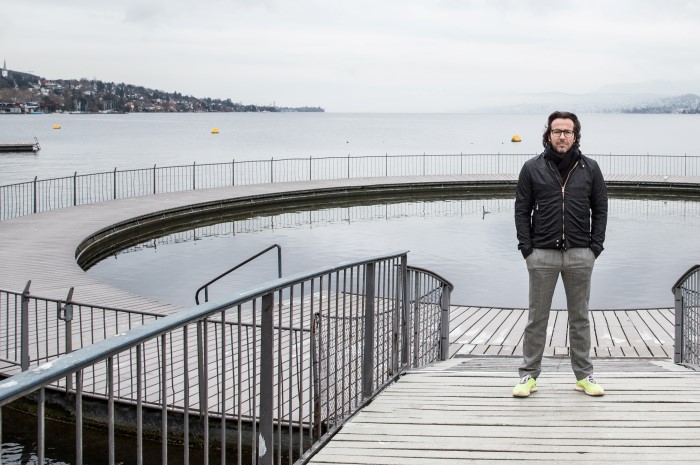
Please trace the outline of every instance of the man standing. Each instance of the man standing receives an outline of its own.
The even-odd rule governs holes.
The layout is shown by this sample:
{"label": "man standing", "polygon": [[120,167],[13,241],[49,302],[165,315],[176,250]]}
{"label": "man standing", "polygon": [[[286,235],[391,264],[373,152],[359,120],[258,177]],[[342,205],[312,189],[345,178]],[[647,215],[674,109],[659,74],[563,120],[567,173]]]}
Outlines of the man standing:
{"label": "man standing", "polygon": [[554,291],[560,274],[564,283],[567,302],[571,364],[577,380],[574,388],[594,397],[604,395],[604,389],[592,378],[593,367],[590,356],[591,337],[588,307],[592,271],[595,260],[603,250],[607,218],[607,192],[602,173],[597,163],[580,153],[581,125],[576,115],[568,112],[554,112],[549,116],[547,127],[543,135],[544,152],[523,165],[518,180],[515,204],[515,220],[519,249],[526,261],[529,274],[529,312],[523,340],[523,361],[519,369],[520,380],[513,390],[513,396],[526,397],[536,390],[546,338],[547,325]]}

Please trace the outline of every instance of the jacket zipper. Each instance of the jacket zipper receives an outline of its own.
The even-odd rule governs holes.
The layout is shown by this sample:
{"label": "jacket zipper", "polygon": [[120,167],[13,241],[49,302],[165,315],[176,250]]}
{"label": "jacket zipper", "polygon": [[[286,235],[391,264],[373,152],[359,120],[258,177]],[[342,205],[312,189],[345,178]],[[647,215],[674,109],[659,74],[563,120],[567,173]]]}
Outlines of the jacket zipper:
{"label": "jacket zipper", "polygon": [[[565,225],[565,189],[571,174],[578,165],[580,161],[577,161],[568,173],[562,184],[560,181],[561,188],[562,200],[562,238],[561,249],[566,251],[566,245],[565,240],[566,236]],[[555,176],[555,179],[559,180],[559,178],[549,162],[548,166]]]}

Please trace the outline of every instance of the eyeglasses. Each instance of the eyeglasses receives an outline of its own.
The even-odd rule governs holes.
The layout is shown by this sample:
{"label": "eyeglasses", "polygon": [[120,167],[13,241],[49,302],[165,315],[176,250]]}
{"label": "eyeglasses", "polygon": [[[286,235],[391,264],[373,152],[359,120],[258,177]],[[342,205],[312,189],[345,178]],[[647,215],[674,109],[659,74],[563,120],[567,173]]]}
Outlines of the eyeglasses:
{"label": "eyeglasses", "polygon": [[556,138],[558,138],[563,135],[566,139],[571,138],[574,136],[574,131],[570,130],[563,130],[555,129],[550,131],[551,135]]}

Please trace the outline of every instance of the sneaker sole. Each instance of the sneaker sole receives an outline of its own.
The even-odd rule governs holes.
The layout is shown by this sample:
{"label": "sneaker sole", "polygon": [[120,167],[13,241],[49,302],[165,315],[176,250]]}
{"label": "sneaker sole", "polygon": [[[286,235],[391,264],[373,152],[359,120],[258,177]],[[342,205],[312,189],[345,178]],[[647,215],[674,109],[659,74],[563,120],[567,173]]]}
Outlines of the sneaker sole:
{"label": "sneaker sole", "polygon": [[584,388],[577,385],[575,385],[575,390],[582,392],[583,392],[589,396],[597,397],[605,395],[604,394],[604,392],[600,393],[590,393],[584,389]]}
{"label": "sneaker sole", "polygon": [[537,391],[537,388],[532,388],[529,393],[525,394],[518,394],[512,393],[513,397],[522,398],[528,397],[530,394]]}

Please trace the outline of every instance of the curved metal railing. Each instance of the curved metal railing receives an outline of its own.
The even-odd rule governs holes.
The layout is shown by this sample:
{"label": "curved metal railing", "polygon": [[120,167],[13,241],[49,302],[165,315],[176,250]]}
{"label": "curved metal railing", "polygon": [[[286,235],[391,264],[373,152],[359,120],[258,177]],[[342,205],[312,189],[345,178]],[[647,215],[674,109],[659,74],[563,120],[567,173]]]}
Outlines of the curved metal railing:
{"label": "curved metal railing", "polygon": [[[89,174],[80,174],[76,171],[73,176],[40,180],[36,176],[33,181],[0,186],[0,221],[35,213],[97,202],[155,194],[220,187],[282,182],[343,179],[367,177],[447,175],[468,174],[500,174],[517,175],[524,162],[535,154],[458,154],[436,155],[409,155],[274,159],[208,164],[198,164],[125,170],[118,170]],[[687,176],[700,176],[700,156],[637,155],[590,155],[598,162],[604,174]]]}
{"label": "curved metal railing", "polygon": [[258,253],[243,261],[223,273],[212,279],[197,289],[195,293],[195,301],[196,305],[200,305],[199,296],[200,292],[204,290],[204,303],[208,302],[209,292],[209,286],[213,284],[241,267],[259,257],[272,249],[277,248],[277,264],[278,278],[282,278],[282,253],[281,248],[278,244],[274,244],[266,248]]}
{"label": "curved metal railing", "polygon": [[675,350],[674,359],[675,363],[689,366],[700,371],[700,265],[696,264],[680,277],[672,288],[675,298]]}
{"label": "curved metal railing", "polygon": [[[407,266],[407,252],[399,252],[340,264],[279,279],[240,294],[224,304],[191,308],[122,332],[64,356],[60,356],[0,382],[0,408],[23,396],[34,395],[38,404],[38,463],[44,461],[44,423],[46,398],[59,396],[75,417],[76,453],[74,463],[82,464],[83,424],[96,409],[84,410],[85,396],[106,399],[105,417],[89,419],[108,424],[108,450],[100,450],[106,463],[114,463],[115,429],[132,429],[136,437],[136,462],[142,464],[144,435],[162,438],[161,463],[168,463],[168,439],[182,441],[183,463],[189,463],[190,437],[198,437],[204,454],[213,453],[210,445],[230,445],[220,448],[221,463],[227,463],[226,456],[231,451],[241,461],[264,464],[282,461],[304,463],[350,416],[406,370],[439,360],[448,352],[442,347],[449,332],[449,291],[452,285],[433,273]],[[209,433],[212,428],[218,432],[218,438]],[[114,408],[119,401],[126,406]]]}

